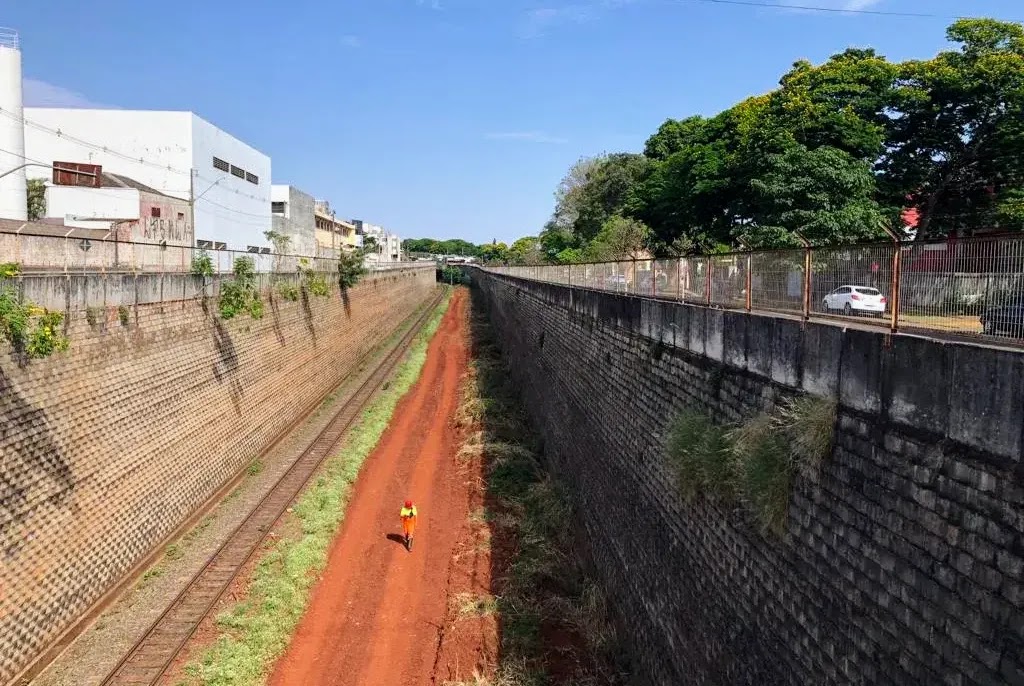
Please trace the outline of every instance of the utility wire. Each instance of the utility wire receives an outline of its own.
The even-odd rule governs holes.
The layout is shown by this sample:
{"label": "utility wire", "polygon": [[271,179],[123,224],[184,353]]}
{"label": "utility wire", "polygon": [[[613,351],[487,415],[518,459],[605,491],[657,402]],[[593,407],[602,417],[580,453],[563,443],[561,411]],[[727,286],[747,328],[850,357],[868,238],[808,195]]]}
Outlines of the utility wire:
{"label": "utility wire", "polygon": [[834,7],[827,7],[781,3],[753,0],[676,0],[680,2],[698,2],[708,4],[715,4],[754,7],[773,9],[786,9],[841,14],[851,14],[919,18],[932,18],[957,20],[967,18],[962,16],[920,12],[909,12],[863,9],[846,9]]}

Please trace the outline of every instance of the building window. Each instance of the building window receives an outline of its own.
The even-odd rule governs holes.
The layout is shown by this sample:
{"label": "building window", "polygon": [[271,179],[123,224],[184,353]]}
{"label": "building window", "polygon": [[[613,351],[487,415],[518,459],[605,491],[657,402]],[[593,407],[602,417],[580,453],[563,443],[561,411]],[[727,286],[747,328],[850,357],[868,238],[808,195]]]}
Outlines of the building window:
{"label": "building window", "polygon": [[161,216],[161,209],[158,207],[151,207],[151,212],[150,216],[153,218],[160,218]]}
{"label": "building window", "polygon": [[247,172],[246,171],[245,176],[246,181],[258,185],[259,181],[259,177],[257,175]]}
{"label": "building window", "polygon": [[212,249],[214,246],[213,242],[208,240],[197,240],[197,247],[200,249]]}
{"label": "building window", "polygon": [[230,167],[229,163],[223,160],[213,156],[213,166],[217,169],[226,172],[230,171]]}
{"label": "building window", "polygon": [[226,242],[214,242],[213,245],[214,249],[219,250],[223,250],[227,249]]}
{"label": "building window", "polygon": [[183,212],[178,212],[177,215],[177,219],[180,220],[184,220],[185,217]]}
{"label": "building window", "polygon": [[275,201],[271,203],[272,207],[272,214],[285,215],[285,201]]}
{"label": "building window", "polygon": [[230,173],[236,177],[244,179],[246,174],[245,170],[234,165],[230,165]]}

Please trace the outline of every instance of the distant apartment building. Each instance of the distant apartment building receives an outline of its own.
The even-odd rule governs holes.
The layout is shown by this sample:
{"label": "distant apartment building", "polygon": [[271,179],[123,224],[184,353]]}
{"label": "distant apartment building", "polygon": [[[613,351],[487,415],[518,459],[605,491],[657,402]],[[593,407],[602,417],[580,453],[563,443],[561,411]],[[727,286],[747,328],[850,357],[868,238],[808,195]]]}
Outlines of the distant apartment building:
{"label": "distant apartment building", "polygon": [[271,211],[273,231],[288,238],[287,253],[306,256],[317,256],[316,226],[314,213],[315,201],[312,195],[306,193],[293,186],[273,184],[271,188]]}
{"label": "distant apartment building", "polygon": [[[398,262],[402,260],[401,240],[399,236],[388,231],[383,227],[360,220],[353,219],[351,223],[355,226],[356,230],[363,238],[363,244],[376,243],[376,250],[367,251],[367,261],[381,263]],[[370,237],[373,241],[367,241]]]}
{"label": "distant apartment building", "polygon": [[[102,165],[103,171],[123,179],[130,179],[149,190],[194,204],[186,216],[194,216],[194,240],[202,247],[224,246],[238,250],[251,250],[271,247],[263,233],[271,228],[271,161],[269,157],[191,112],[46,108],[24,108],[26,158],[46,162],[70,162]],[[49,173],[30,167],[28,177],[48,177]]]}
{"label": "distant apartment building", "polygon": [[327,201],[317,201],[314,211],[316,226],[316,240],[319,256],[337,256],[341,251],[350,252],[360,247],[361,243],[355,227],[352,223],[337,218],[336,213]]}

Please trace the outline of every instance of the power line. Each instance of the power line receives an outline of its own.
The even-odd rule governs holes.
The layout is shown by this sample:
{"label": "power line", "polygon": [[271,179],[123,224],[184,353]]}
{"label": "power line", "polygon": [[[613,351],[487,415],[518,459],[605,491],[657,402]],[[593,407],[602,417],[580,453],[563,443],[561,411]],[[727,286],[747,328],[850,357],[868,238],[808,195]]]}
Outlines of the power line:
{"label": "power line", "polygon": [[708,4],[730,5],[774,9],[786,9],[839,14],[851,14],[883,16],[919,18],[932,18],[958,20],[968,17],[921,12],[909,12],[863,9],[850,9],[781,3],[753,0],[676,0],[680,2],[698,2]]}

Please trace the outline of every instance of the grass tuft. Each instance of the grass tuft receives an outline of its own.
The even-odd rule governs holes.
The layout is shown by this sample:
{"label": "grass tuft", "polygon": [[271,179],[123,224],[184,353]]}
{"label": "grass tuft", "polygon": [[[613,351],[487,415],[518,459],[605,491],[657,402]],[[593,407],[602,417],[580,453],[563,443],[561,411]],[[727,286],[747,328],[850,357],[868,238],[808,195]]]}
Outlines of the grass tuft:
{"label": "grass tuft", "polygon": [[700,493],[717,493],[727,498],[732,492],[728,445],[726,441],[726,430],[716,425],[704,414],[694,411],[684,411],[673,424],[669,432],[668,453],[675,468],[680,490],[686,500],[691,501]]}
{"label": "grass tuft", "polygon": [[797,471],[803,476],[810,479],[816,478],[825,459],[831,454],[837,413],[837,403],[832,399],[808,395],[789,399],[783,402],[777,413],[776,423],[779,428],[788,438]]}
{"label": "grass tuft", "polygon": [[734,466],[737,490],[741,498],[749,507],[755,516],[762,530],[780,534],[784,531],[788,509],[792,476],[792,462],[785,439],[770,416],[761,415],[729,433],[728,438],[731,444],[735,461]]}
{"label": "grass tuft", "polygon": [[495,597],[487,595],[481,596],[477,596],[467,593],[459,593],[452,600],[452,604],[458,613],[460,617],[485,617],[496,613],[498,609],[498,601]]}
{"label": "grass tuft", "polygon": [[216,618],[220,633],[217,641],[184,668],[185,683],[212,686],[255,686],[262,683],[275,660],[283,653],[307,605],[312,586],[326,565],[329,546],[343,518],[350,491],[362,464],[382,436],[401,397],[413,386],[424,365],[429,341],[437,330],[448,304],[448,298],[435,311],[398,369],[388,389],[378,395],[351,431],[342,450],[325,463],[317,480],[302,494],[293,508],[293,515],[300,531],[277,538],[265,552],[249,579],[249,591],[246,599],[230,607]]}
{"label": "grass tuft", "polygon": [[680,414],[670,428],[666,449],[669,460],[676,472],[681,494],[688,502],[700,495],[728,502],[738,499],[753,513],[762,531],[782,534],[785,529],[792,484],[797,474],[812,479],[816,478],[824,461],[831,452],[837,407],[833,400],[812,396],[799,396],[782,402],[774,414],[763,414],[731,429],[718,426],[706,415],[692,409]]}

